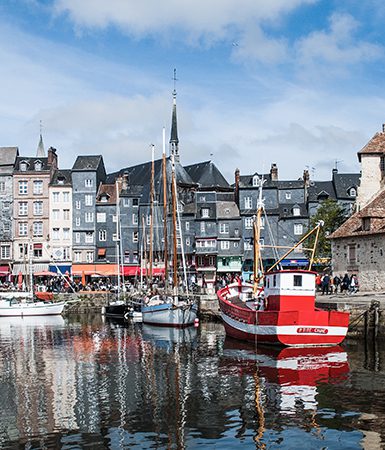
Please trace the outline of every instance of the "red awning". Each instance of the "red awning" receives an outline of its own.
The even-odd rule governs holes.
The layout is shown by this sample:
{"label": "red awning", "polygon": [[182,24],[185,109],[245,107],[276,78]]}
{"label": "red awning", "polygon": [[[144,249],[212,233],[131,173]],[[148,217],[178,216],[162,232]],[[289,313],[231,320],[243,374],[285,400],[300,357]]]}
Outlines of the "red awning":
{"label": "red awning", "polygon": [[[124,266],[123,271],[124,276],[139,276],[140,274],[140,266]],[[156,267],[157,268],[153,268],[153,275],[155,276],[159,276],[164,275],[165,271],[164,267],[160,268]],[[142,273],[145,277],[146,273],[146,269],[144,267],[142,270]]]}
{"label": "red awning", "polygon": [[10,273],[10,270],[8,265],[1,265],[0,268],[0,275],[6,275]]}

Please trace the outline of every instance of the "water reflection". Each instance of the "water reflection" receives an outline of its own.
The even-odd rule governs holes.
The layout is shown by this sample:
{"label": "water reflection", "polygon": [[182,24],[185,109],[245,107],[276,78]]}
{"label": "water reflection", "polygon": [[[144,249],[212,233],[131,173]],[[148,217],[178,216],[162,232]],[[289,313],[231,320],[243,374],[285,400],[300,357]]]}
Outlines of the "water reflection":
{"label": "water reflection", "polygon": [[[369,371],[367,362],[369,358],[362,347],[307,349],[283,349],[259,348],[226,339],[221,324],[207,324],[182,330],[106,321],[97,316],[82,318],[17,318],[0,321],[0,392],[2,403],[0,414],[0,447],[5,448],[27,445],[31,447],[66,448],[89,446],[97,448],[190,448],[215,446],[221,448],[232,448],[238,445],[248,448],[303,448],[305,440],[308,448],[363,448],[367,439],[384,442],[382,428],[374,425],[384,410],[383,393],[373,381],[385,376],[377,362],[374,366],[378,372]],[[381,360],[381,346],[375,352],[377,361]],[[366,383],[373,380],[372,388]]]}

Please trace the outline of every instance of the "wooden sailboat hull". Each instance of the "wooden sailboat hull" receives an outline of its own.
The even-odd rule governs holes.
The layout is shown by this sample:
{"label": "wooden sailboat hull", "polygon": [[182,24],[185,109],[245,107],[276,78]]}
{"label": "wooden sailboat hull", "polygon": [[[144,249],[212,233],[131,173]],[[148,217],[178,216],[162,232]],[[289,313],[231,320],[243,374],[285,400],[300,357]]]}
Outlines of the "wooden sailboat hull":
{"label": "wooden sailboat hull", "polygon": [[142,308],[142,319],[143,323],[161,326],[183,327],[193,325],[197,315],[198,308],[196,303],[188,303],[182,302],[176,305],[170,302],[164,304],[144,306]]}
{"label": "wooden sailboat hull", "polygon": [[[246,301],[250,294],[250,286],[235,285],[218,290],[219,304],[224,325],[227,335],[240,340],[269,344],[288,346],[328,346],[340,344],[345,337],[348,329],[349,319],[349,313],[334,311],[323,311],[315,308],[311,310],[303,310],[299,309],[282,311],[278,310],[257,310],[253,301]],[[293,295],[292,300],[295,304],[300,304],[303,297],[297,299]]]}
{"label": "wooden sailboat hull", "polygon": [[49,303],[45,302],[20,302],[0,301],[0,317],[14,317],[35,316],[58,315],[62,314],[66,302]]}

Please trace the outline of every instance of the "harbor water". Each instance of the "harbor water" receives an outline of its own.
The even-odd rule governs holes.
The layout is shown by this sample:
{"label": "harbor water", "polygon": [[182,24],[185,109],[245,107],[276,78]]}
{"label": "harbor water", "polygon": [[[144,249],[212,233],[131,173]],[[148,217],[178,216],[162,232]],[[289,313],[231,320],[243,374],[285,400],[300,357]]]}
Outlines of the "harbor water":
{"label": "harbor water", "polygon": [[385,347],[379,342],[352,340],[339,347],[306,349],[281,349],[257,346],[226,339],[222,324],[210,322],[182,330],[153,327],[141,324],[109,321],[99,315],[56,317],[0,318],[0,449],[82,449],[184,449],[207,448],[230,449],[378,449],[385,448]]}

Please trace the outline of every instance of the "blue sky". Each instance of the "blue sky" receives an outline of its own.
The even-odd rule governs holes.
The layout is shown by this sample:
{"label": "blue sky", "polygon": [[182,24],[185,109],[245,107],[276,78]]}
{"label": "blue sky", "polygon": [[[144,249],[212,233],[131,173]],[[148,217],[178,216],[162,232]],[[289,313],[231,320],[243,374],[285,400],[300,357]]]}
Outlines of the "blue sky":
{"label": "blue sky", "polygon": [[181,160],[184,165],[212,159],[229,181],[233,181],[235,168],[239,167],[241,174],[268,171],[272,163],[277,163],[281,179],[295,179],[301,176],[304,169],[309,168],[314,179],[328,179],[337,159],[340,172],[359,172],[356,153],[381,128],[385,118],[385,40],[383,3],[377,0],[192,0],[6,0],[0,2],[0,146],[17,145],[24,156],[35,154],[39,136],[39,121],[43,123],[44,145],[57,148],[61,168],[71,167],[77,154],[102,154],[108,171],[150,160],[150,143],[156,144],[156,156],[161,156],[162,128],[166,127],[168,137],[172,105],[173,69],[177,68],[178,118]]}

